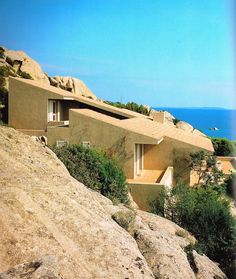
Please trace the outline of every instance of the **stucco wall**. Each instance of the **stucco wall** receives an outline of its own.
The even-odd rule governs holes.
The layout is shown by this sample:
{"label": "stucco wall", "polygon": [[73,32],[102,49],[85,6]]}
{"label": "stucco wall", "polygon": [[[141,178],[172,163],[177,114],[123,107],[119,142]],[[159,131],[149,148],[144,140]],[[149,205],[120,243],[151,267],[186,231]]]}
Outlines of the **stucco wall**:
{"label": "stucco wall", "polygon": [[52,146],[52,145],[56,144],[56,141],[61,140],[63,140],[69,143],[70,143],[70,128],[68,127],[48,127],[47,131],[48,145]]}
{"label": "stucco wall", "polygon": [[137,204],[141,210],[149,211],[149,200],[151,200],[158,197],[162,186],[158,184],[147,184],[137,183],[129,183],[128,186],[128,188],[131,194],[133,199]]}
{"label": "stucco wall", "polygon": [[113,125],[81,114],[75,111],[71,110],[69,115],[70,123],[70,144],[81,143],[84,141],[89,141],[91,145],[98,148],[107,150],[111,153],[115,153],[119,160],[120,164],[124,167],[125,173],[127,178],[133,178],[134,174],[134,151],[135,143],[146,143],[152,141],[148,137],[134,133],[129,131]]}
{"label": "stucco wall", "polygon": [[165,137],[163,141],[160,144],[156,145],[145,145],[144,148],[144,154],[145,158],[144,163],[144,168],[147,169],[153,169],[164,170],[169,166],[173,166],[173,162],[175,150],[179,149],[184,150],[187,152],[193,152],[201,149],[195,147],[191,145],[186,144],[179,141],[175,140]]}
{"label": "stucco wall", "polygon": [[45,89],[28,84],[23,82],[19,80],[10,78],[9,81],[9,125],[14,127],[18,129],[46,130],[47,126],[47,115],[48,99],[52,98],[56,98],[59,96]]}

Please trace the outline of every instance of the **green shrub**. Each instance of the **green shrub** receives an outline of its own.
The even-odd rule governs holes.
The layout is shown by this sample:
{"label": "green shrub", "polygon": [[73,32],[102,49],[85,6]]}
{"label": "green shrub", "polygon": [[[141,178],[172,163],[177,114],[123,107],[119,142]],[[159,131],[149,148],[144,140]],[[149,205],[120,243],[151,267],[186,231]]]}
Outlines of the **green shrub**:
{"label": "green shrub", "polygon": [[129,102],[126,104],[120,102],[116,102],[106,101],[104,102],[108,104],[119,108],[123,108],[136,112],[146,115],[149,115],[149,111],[146,107],[142,105],[138,105],[137,103],[133,102]]}
{"label": "green shrub", "polygon": [[115,203],[128,203],[128,191],[126,185],[126,180],[123,171],[117,164],[114,158],[110,158],[105,152],[101,152],[97,150],[83,147],[82,145],[71,145],[58,148],[54,147],[52,149],[57,155],[59,159],[63,162],[72,176],[85,185],[90,188],[99,192],[110,199]]}
{"label": "green shrub", "polygon": [[213,146],[215,150],[215,155],[218,156],[236,156],[236,143],[235,141],[231,141],[227,139],[223,138],[212,138],[211,141],[212,139]]}
{"label": "green shrub", "polygon": [[[8,92],[5,88],[0,86],[0,121],[5,122],[3,123],[8,123]],[[1,83],[1,78],[0,81]]]}
{"label": "green shrub", "polygon": [[231,197],[231,198],[236,199],[236,174],[235,172],[231,174],[229,178],[225,181],[226,189],[227,194]]}
{"label": "green shrub", "polygon": [[[161,197],[161,201],[157,202],[157,208],[151,207],[153,213],[161,212],[169,212],[164,216],[191,232],[198,239],[198,250],[204,253],[213,260],[219,263],[224,272],[231,278],[235,271],[235,250],[236,246],[235,242],[236,238],[236,226],[235,221],[230,212],[229,205],[229,201],[226,200],[215,191],[210,188],[205,187],[191,188],[188,186],[182,184],[174,187],[164,203],[162,202],[163,197]],[[151,206],[155,206],[154,202]],[[161,204],[163,208],[159,208]]]}
{"label": "green shrub", "polygon": [[128,230],[129,226],[135,219],[136,215],[135,211],[131,210],[121,210],[112,215],[113,220],[115,220],[120,226],[126,230]]}
{"label": "green shrub", "polygon": [[4,52],[5,52],[4,48],[0,47],[0,58],[4,58],[5,57]]}
{"label": "green shrub", "polygon": [[7,66],[0,66],[0,76],[3,77],[8,77],[10,76],[15,77],[17,76],[13,69],[9,66],[5,65]]}
{"label": "green shrub", "polygon": [[21,77],[25,79],[31,79],[32,81],[32,78],[30,74],[28,73],[23,71],[19,71],[18,73],[20,76]]}
{"label": "green shrub", "polygon": [[165,217],[165,203],[166,199],[168,196],[167,192],[164,186],[162,186],[161,191],[160,189],[159,195],[157,199],[153,199],[151,198],[148,202],[149,208],[151,212],[160,216]]}

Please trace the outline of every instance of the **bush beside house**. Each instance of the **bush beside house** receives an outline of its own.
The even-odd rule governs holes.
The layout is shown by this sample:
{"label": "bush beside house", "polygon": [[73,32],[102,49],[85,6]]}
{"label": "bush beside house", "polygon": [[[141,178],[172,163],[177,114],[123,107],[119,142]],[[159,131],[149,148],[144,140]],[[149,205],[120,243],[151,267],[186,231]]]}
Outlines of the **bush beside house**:
{"label": "bush beside house", "polygon": [[215,155],[218,156],[236,156],[236,141],[231,141],[225,138],[213,138],[211,139],[215,150]]}
{"label": "bush beside house", "polygon": [[199,177],[198,182],[193,188],[181,181],[181,173],[179,173],[178,185],[168,192],[163,187],[158,198],[150,201],[150,211],[154,213],[169,219],[192,233],[198,240],[198,244],[193,248],[205,254],[212,259],[220,264],[221,269],[231,278],[236,274],[235,264],[236,254],[236,222],[230,211],[230,200],[225,193],[232,195],[233,189],[233,184],[235,181],[235,174],[226,181],[222,172],[217,169],[216,164],[216,157],[207,155],[203,152],[198,152],[185,155],[182,159],[187,169],[196,171]]}
{"label": "bush beside house", "polygon": [[167,194],[163,189],[159,198],[150,202],[151,212],[163,216],[176,223],[190,232],[197,238],[198,242],[193,249],[205,254],[212,259],[220,264],[221,269],[228,275],[228,277],[233,279],[236,271],[235,268],[236,246],[236,223],[230,212],[229,201],[225,199],[211,188],[204,187],[192,188],[184,184],[180,184],[172,189],[172,191]]}
{"label": "bush beside house", "polygon": [[71,146],[57,147],[52,148],[58,157],[65,165],[72,176],[76,179],[81,182],[88,187],[99,192],[110,199],[115,203],[128,203],[128,191],[126,185],[126,179],[123,171],[116,162],[115,158],[111,158],[104,152],[99,151],[95,149],[86,148],[81,145],[69,145]]}

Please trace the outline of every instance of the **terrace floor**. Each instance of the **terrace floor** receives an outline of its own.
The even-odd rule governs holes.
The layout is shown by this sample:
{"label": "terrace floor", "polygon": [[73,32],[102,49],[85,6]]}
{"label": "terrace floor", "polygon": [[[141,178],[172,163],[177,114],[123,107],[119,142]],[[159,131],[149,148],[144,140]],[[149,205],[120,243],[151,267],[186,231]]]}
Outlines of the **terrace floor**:
{"label": "terrace floor", "polygon": [[127,182],[136,182],[153,183],[159,183],[161,180],[163,176],[165,171],[163,170],[143,170],[141,174],[133,179],[128,179]]}

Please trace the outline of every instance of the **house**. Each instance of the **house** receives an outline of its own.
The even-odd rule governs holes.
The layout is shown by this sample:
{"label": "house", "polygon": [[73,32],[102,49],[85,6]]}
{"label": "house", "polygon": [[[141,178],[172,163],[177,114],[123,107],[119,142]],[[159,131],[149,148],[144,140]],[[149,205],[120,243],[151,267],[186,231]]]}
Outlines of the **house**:
{"label": "house", "polygon": [[[216,159],[216,166],[218,169],[219,170],[223,172],[225,177],[224,178],[222,181],[227,180],[230,176],[231,174],[236,172],[236,157],[232,157],[228,156],[229,157],[221,156],[217,156]],[[199,175],[197,171],[196,170],[192,170],[190,173],[190,178],[189,185],[192,186],[199,184]],[[202,170],[204,170],[206,169],[205,165],[205,161]]]}
{"label": "house", "polygon": [[160,184],[170,187],[174,184],[175,158],[176,151],[187,152],[202,150],[209,152],[213,152],[214,150],[211,142],[208,138],[178,129],[173,125],[166,124],[164,120],[164,112],[153,118],[134,112],[124,109],[117,108],[97,100],[90,99],[55,87],[43,85],[31,80],[15,78],[10,78],[9,83],[9,124],[19,130],[29,135],[40,136],[46,136],[49,145],[77,144],[80,143],[86,146],[96,147],[117,155],[123,167],[131,193],[136,201],[142,208],[146,208],[146,201],[148,196],[153,196],[157,195],[160,189]]}

